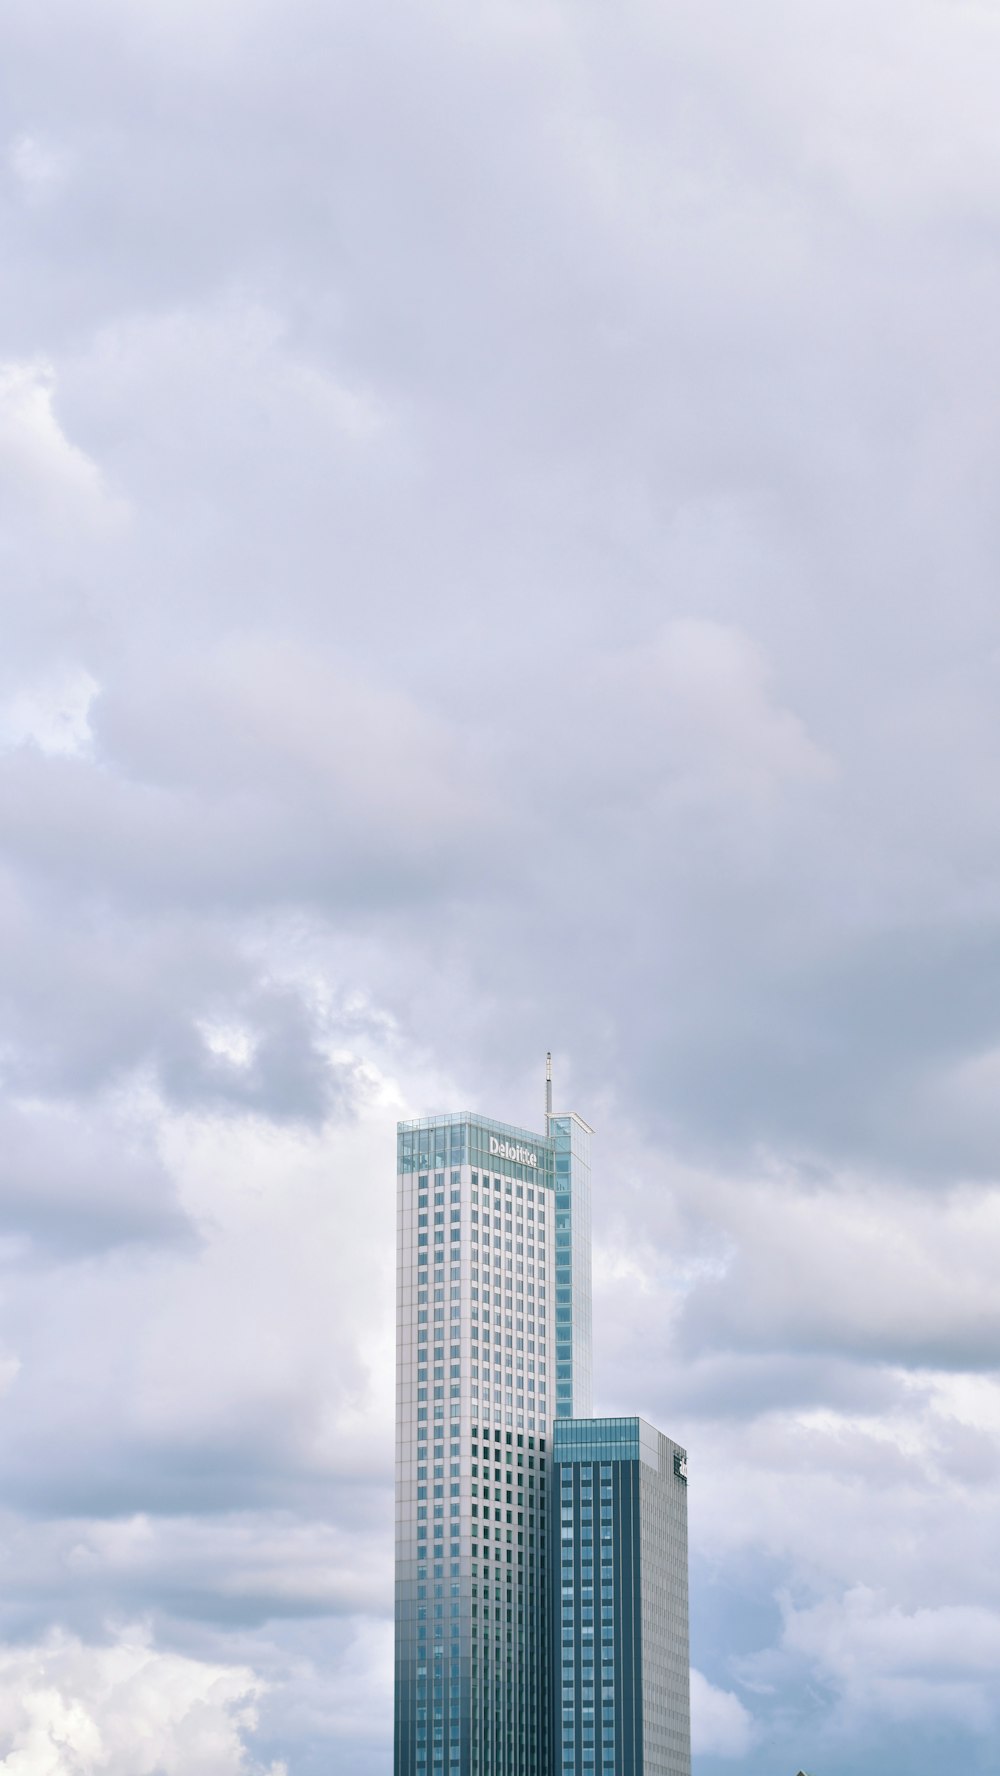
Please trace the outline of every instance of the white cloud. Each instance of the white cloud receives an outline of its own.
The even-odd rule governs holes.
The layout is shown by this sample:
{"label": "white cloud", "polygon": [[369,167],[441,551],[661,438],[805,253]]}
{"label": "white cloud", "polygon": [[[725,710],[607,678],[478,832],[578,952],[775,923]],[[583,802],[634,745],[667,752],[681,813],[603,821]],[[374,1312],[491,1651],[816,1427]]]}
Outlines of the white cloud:
{"label": "white cloud", "polygon": [[54,195],[66,182],[72,171],[74,158],[71,152],[46,136],[35,133],[23,133],[10,144],[7,157],[8,164],[26,198],[32,202],[40,202]]}
{"label": "white cloud", "polygon": [[755,1733],[753,1717],[734,1693],[712,1685],[696,1668],[691,1669],[691,1714],[692,1748],[694,1755],[712,1755],[736,1759],[744,1757],[753,1744]]}
{"label": "white cloud", "polygon": [[[697,1732],[760,1770],[779,1769],[779,1722],[863,1697],[836,1767],[866,1776],[879,1720],[899,1739],[921,1683],[992,1750],[978,1642],[994,1650],[997,1349],[1000,848],[996,606],[997,349],[995,8],[933,0],[859,0],[793,9],[774,0],[463,6],[458,0],[328,8],[309,0],[6,1],[0,51],[18,112],[1,150],[5,239],[0,386],[0,1084],[0,1348],[10,1364],[0,1443],[0,1624],[11,1649],[66,1621],[89,1648],[104,1621],[148,1618],[195,1667],[274,1678],[260,1702],[290,1763],[378,1776],[386,1768],[392,1391],[392,1120],[461,1101],[536,1121],[535,1053],[572,1046],[578,1106],[596,1123],[597,1377],[608,1411],[642,1408],[689,1444],[696,1582],[719,1589],[705,1669],[728,1673],[772,1631],[751,1737],[742,1697],[695,1680]],[[57,1658],[42,1747],[81,1709],[107,1745],[90,1678],[64,1682]],[[920,1735],[894,1751],[915,1776],[938,1776]],[[848,1655],[853,1630],[880,1678],[867,1697]],[[779,1586],[795,1599],[784,1643],[773,1600]]]}
{"label": "white cloud", "polygon": [[110,492],[100,468],[62,429],[55,410],[56,371],[52,362],[39,359],[0,362],[0,511],[16,502],[48,518],[102,529],[119,524],[125,510],[120,500]]}
{"label": "white cloud", "polygon": [[735,1251],[723,1276],[706,1284],[687,1306],[691,1341],[721,1336],[745,1349],[830,1348],[880,1355],[889,1361],[909,1357],[934,1370],[950,1355],[965,1363],[991,1364],[1000,1345],[1000,1315],[992,1282],[1000,1253],[1000,1191],[958,1186],[944,1193],[912,1193],[900,1180],[840,1174],[819,1183],[805,1179],[797,1167],[768,1178],[713,1181],[713,1215],[724,1223]]}
{"label": "white cloud", "polygon": [[659,704],[651,725],[654,734],[658,718],[671,749],[676,752],[680,794],[694,797],[716,786],[727,788],[735,796],[766,796],[786,782],[830,780],[835,774],[834,762],[810,739],[801,720],[775,699],[768,664],[759,646],[734,627],[705,619],[683,618],[665,625],[638,667],[633,684]]}
{"label": "white cloud", "polygon": [[100,690],[98,683],[84,667],[77,665],[57,668],[40,681],[19,687],[0,708],[0,747],[32,744],[46,755],[73,757],[87,756],[93,740],[90,718],[91,707]]}
{"label": "white cloud", "polygon": [[978,1732],[988,1732],[998,1719],[995,1677],[1000,1651],[1000,1611],[958,1604],[905,1610],[868,1586],[857,1585],[841,1596],[810,1607],[798,1607],[786,1602],[783,1645],[791,1653],[804,1656],[823,1679],[835,1685],[841,1707],[847,1715],[913,1721],[954,1720]]}
{"label": "white cloud", "polygon": [[252,1061],[257,1048],[257,1041],[252,1030],[238,1023],[201,1020],[198,1025],[207,1048],[213,1056],[237,1068],[246,1068]]}
{"label": "white cloud", "polygon": [[[157,1776],[164,1771],[184,1772],[184,1776],[265,1776],[248,1752],[245,1735],[256,1722],[254,1703],[263,1687],[250,1671],[209,1664],[155,1648],[141,1630],[131,1630],[109,1645],[93,1646],[56,1633],[39,1645],[0,1648],[0,1770],[7,1776]],[[272,1765],[267,1776],[284,1776],[284,1766]]]}
{"label": "white cloud", "polygon": [[376,1724],[388,1753],[392,1712],[392,1625],[388,1621],[360,1621],[347,1655],[330,1688],[329,1705],[340,1730],[347,1736],[362,1736]]}

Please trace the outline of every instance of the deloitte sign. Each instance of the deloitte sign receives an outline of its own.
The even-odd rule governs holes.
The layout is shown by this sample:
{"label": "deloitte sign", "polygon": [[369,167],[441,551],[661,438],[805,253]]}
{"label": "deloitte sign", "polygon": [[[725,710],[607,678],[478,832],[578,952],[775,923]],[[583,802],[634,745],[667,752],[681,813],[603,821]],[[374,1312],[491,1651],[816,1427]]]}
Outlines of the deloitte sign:
{"label": "deloitte sign", "polygon": [[490,1135],[489,1148],[491,1157],[499,1157],[537,1169],[537,1156],[535,1152],[508,1141],[502,1141]]}

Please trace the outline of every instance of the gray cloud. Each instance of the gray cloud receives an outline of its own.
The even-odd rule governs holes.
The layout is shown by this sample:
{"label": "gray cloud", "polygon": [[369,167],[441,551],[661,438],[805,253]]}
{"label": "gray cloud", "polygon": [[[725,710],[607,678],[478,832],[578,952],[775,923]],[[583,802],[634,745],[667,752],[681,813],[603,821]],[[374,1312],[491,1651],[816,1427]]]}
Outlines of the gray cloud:
{"label": "gray cloud", "polygon": [[[388,1590],[379,1563],[391,1417],[392,1121],[458,1100],[536,1123],[538,1055],[556,1048],[559,1086],[598,1124],[598,1381],[608,1407],[643,1406],[692,1445],[694,1553],[705,1596],[740,1595],[732,1614],[706,1606],[697,1659],[742,1757],[703,1751],[699,1776],[804,1763],[862,1772],[889,1753],[913,1776],[987,1754],[994,1730],[975,1651],[997,1602],[984,1577],[996,1423],[998,769],[996,592],[996,25],[988,10],[849,0],[834,14],[753,4],[497,7],[224,6],[7,6],[0,64],[0,599],[0,1082],[0,1480],[9,1634],[32,1641],[28,1665],[91,1698],[101,1660],[44,1649],[59,1622],[91,1644],[144,1617],[170,1653],[218,1668],[238,1710],[243,1668],[264,1677],[257,1748],[295,1775],[383,1768]],[[868,1649],[868,1686],[843,1651],[853,1632]]]}
{"label": "gray cloud", "polygon": [[99,1105],[88,1105],[87,1115],[71,1104],[58,1109],[50,1100],[41,1107],[7,1108],[0,1119],[0,1225],[5,1236],[22,1235],[35,1244],[63,1254],[110,1247],[126,1242],[190,1242],[195,1232],[179,1203],[170,1173],[129,1116],[100,1115]]}

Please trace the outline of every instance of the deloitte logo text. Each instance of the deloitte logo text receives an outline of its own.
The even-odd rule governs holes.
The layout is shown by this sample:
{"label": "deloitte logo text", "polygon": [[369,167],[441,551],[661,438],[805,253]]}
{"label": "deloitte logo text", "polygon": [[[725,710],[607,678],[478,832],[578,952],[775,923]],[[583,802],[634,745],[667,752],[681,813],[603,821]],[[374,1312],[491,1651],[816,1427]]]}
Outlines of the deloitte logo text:
{"label": "deloitte logo text", "polygon": [[537,1169],[537,1157],[536,1153],[507,1141],[500,1141],[491,1135],[489,1147],[490,1155],[504,1158]]}

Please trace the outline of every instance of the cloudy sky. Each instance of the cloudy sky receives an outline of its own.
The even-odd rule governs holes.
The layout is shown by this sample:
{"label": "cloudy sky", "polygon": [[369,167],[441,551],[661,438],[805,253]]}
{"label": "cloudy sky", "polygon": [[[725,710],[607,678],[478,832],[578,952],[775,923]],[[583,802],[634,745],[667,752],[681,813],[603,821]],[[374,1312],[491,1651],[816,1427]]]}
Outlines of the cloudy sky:
{"label": "cloudy sky", "polygon": [[988,0],[233,0],[5,0],[0,55],[0,1772],[17,1776],[381,1776],[389,1769],[394,1120],[460,1105],[537,1127],[545,1048],[555,1051],[558,1102],[594,1122],[596,1408],[642,1411],[690,1449],[697,1776],[933,1776],[998,1769],[1000,1385],[1000,6]]}

